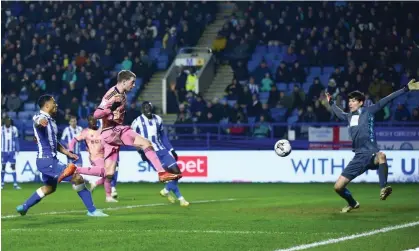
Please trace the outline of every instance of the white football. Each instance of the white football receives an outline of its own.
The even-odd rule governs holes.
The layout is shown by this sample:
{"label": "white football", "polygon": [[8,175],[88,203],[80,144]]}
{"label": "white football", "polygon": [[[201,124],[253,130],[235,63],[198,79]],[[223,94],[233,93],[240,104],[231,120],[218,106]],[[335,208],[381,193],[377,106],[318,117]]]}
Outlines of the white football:
{"label": "white football", "polygon": [[276,142],[274,148],[276,154],[281,157],[285,157],[289,155],[291,153],[292,149],[291,145],[289,141],[285,139],[281,139]]}

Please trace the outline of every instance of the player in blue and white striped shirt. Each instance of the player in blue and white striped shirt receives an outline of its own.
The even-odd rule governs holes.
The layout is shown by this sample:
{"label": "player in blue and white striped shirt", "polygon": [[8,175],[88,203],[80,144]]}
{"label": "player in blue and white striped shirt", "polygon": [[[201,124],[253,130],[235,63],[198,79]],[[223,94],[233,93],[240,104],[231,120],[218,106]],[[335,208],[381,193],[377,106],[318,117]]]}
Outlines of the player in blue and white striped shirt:
{"label": "player in blue and white striped shirt", "polygon": [[[150,140],[163,167],[167,172],[177,174],[181,173],[180,169],[177,164],[178,157],[165,132],[163,126],[163,121],[161,117],[152,113],[153,107],[151,103],[152,102],[144,101],[141,108],[142,114],[132,122],[131,128],[146,139]],[[164,189],[160,191],[161,195],[168,198],[171,203],[174,203],[176,199],[170,194],[170,191],[174,193],[179,201],[181,206],[188,206],[189,204],[181,194],[178,185],[178,180],[173,180],[168,182],[167,182]],[[139,150],[140,153],[143,160],[148,160],[143,151]]]}
{"label": "player in blue and white striped shirt", "polygon": [[22,189],[17,185],[16,168],[16,156],[19,151],[19,138],[18,131],[16,127],[12,125],[12,120],[7,116],[4,121],[5,125],[2,126],[1,143],[2,160],[1,183],[1,190],[4,186],[4,177],[6,173],[6,163],[10,163],[12,171],[13,180],[15,189]]}
{"label": "player in blue and white striped shirt", "polygon": [[[71,142],[73,138],[80,134],[83,129],[83,128],[77,125],[77,118],[74,116],[72,116],[69,122],[69,126],[64,129],[62,134],[61,141],[66,148],[70,147],[69,146],[70,141]],[[74,149],[73,153],[77,155],[78,159],[75,161],[69,158],[68,159],[67,163],[71,163],[72,162],[78,165],[82,165],[82,161],[81,152],[80,146],[81,146],[80,142],[77,142],[74,147]]]}
{"label": "player in blue and white striped shirt", "polygon": [[84,179],[80,174],[76,173],[76,166],[72,163],[66,165],[60,162],[57,158],[58,152],[76,160],[79,156],[70,152],[58,142],[57,138],[58,130],[56,122],[52,117],[56,115],[58,107],[53,97],[49,95],[44,95],[39,98],[38,103],[40,110],[33,118],[33,125],[34,133],[37,143],[38,149],[38,153],[36,161],[36,165],[38,170],[42,175],[43,186],[36,190],[23,204],[16,207],[17,212],[24,216],[28,210],[42,200],[46,196],[55,192],[58,184],[62,181],[72,182],[74,191],[76,191],[86,207],[88,211],[87,216],[108,216],[100,210],[97,210],[93,203],[91,193],[86,187]]}

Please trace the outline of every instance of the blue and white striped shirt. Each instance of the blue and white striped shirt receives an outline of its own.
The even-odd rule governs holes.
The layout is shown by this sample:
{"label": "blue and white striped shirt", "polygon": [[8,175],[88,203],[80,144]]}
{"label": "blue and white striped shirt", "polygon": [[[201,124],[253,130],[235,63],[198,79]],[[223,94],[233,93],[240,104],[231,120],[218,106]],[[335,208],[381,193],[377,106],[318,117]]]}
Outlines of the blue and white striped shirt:
{"label": "blue and white striped shirt", "polygon": [[169,151],[173,149],[167,136],[164,131],[162,118],[160,116],[153,114],[151,119],[148,119],[145,115],[141,115],[134,120],[131,125],[131,128],[139,134],[148,139],[152,142],[153,148],[157,151],[165,149]]}
{"label": "blue and white striped shirt", "polygon": [[[82,127],[78,126],[75,127],[77,128],[71,128],[73,127],[69,126],[65,128],[62,134],[61,141],[68,147],[73,138],[80,134],[83,129]],[[79,154],[80,152],[80,146],[81,146],[80,142],[77,142],[74,147],[74,152],[75,154]]]}
{"label": "blue and white striped shirt", "polygon": [[19,142],[18,137],[19,137],[17,128],[14,126],[6,127],[4,124],[2,127],[1,143],[2,142],[1,152],[14,152],[19,151]]}
{"label": "blue and white striped shirt", "polygon": [[[38,151],[38,158],[51,158],[57,156],[57,136],[58,130],[56,122],[48,113],[41,111],[33,116],[33,127],[35,136],[37,141]],[[39,121],[42,119],[46,119],[48,121],[48,125],[45,127],[39,125]]]}

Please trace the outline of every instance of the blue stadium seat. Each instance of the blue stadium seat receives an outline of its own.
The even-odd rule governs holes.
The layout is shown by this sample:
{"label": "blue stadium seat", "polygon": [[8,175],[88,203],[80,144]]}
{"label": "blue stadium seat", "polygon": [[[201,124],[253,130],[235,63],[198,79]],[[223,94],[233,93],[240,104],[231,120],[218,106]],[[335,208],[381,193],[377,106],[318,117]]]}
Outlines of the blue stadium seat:
{"label": "blue stadium seat", "polygon": [[286,83],[278,83],[276,84],[278,91],[286,91],[288,88]]}
{"label": "blue stadium seat", "polygon": [[321,75],[321,68],[319,67],[310,67],[310,75],[319,76]]}
{"label": "blue stadium seat", "polygon": [[18,119],[22,120],[26,120],[30,119],[30,112],[26,111],[21,111],[20,113],[19,111],[17,118],[18,116]]}
{"label": "blue stadium seat", "polygon": [[256,117],[248,117],[248,123],[250,124],[254,124],[256,120]]}
{"label": "blue stadium seat", "polygon": [[25,103],[24,106],[24,110],[27,111],[32,111],[36,110],[36,108],[35,103],[29,102],[31,103]]}
{"label": "blue stadium seat", "polygon": [[324,67],[323,70],[323,74],[329,75],[330,76],[334,71],[334,67]]}
{"label": "blue stadium seat", "polygon": [[157,67],[159,70],[163,70],[167,69],[168,63],[167,61],[161,61],[163,62],[158,62]]}
{"label": "blue stadium seat", "polygon": [[169,60],[168,61],[168,56],[166,54],[163,54],[159,55],[157,59],[159,63],[160,62],[168,62]]}
{"label": "blue stadium seat", "polygon": [[157,40],[154,42],[154,46],[152,47],[157,48],[162,48],[162,41],[161,40]]}
{"label": "blue stadium seat", "polygon": [[257,46],[255,51],[256,53],[265,54],[267,50],[266,51],[266,46],[260,45],[258,46]]}
{"label": "blue stadium seat", "polygon": [[255,61],[249,61],[248,64],[248,70],[249,72],[253,72],[258,66],[259,62]]}
{"label": "blue stadium seat", "polygon": [[395,64],[394,67],[396,71],[396,72],[400,73],[402,70],[402,65],[400,64]]}
{"label": "blue stadium seat", "polygon": [[7,112],[7,114],[11,119],[15,119],[17,117],[17,113],[12,111],[8,111],[10,112]]}
{"label": "blue stadium seat", "polygon": [[293,124],[297,122],[298,120],[298,116],[297,116],[293,115],[295,116],[290,116],[287,120],[287,121],[289,124]]}
{"label": "blue stadium seat", "polygon": [[282,51],[281,50],[279,46],[268,46],[268,53],[278,54]]}

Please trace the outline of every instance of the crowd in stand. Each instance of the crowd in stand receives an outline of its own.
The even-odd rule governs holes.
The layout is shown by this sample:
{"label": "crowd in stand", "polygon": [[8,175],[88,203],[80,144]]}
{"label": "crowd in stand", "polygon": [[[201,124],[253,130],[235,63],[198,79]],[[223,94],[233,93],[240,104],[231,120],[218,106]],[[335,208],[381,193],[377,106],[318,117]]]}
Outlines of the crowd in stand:
{"label": "crowd in stand", "polygon": [[[195,121],[199,123],[219,123],[227,120],[231,123],[245,123],[254,118],[263,124],[274,121],[270,115],[270,108],[286,108],[287,111],[282,121],[286,121],[293,113],[297,113],[298,122],[324,122],[337,119],[331,116],[330,109],[325,99],[325,91],[333,95],[342,109],[347,110],[347,94],[354,90],[360,90],[368,96],[364,105],[369,105],[407,84],[410,78],[419,79],[419,46],[415,41],[419,42],[419,6],[413,2],[251,2],[239,2],[239,8],[224,24],[213,44],[213,48],[219,63],[229,63],[234,71],[234,78],[231,84],[225,87],[225,97],[218,97],[211,101],[204,101],[200,95],[196,95],[180,106],[178,123]],[[407,108],[407,104],[401,102],[393,113],[389,104],[376,118],[377,121],[419,121],[419,106]],[[277,51],[280,60],[265,58],[269,55],[264,55],[256,69],[249,69],[248,62],[252,60],[252,54],[263,46],[269,51]],[[310,71],[311,67],[334,68],[325,79],[313,75]],[[278,90],[276,83],[285,83],[286,90]],[[310,87],[305,92],[301,86],[310,80]],[[267,100],[260,101],[262,93],[269,93]],[[279,61],[275,68],[275,60]]]}
{"label": "crowd in stand", "polygon": [[[8,112],[22,112],[25,103],[34,103],[42,93],[52,93],[56,96],[59,106],[58,123],[66,125],[72,114],[84,120],[109,87],[115,84],[117,71],[121,69],[131,70],[146,83],[156,69],[155,60],[149,53],[157,40],[161,45],[158,55],[168,55],[169,59],[173,59],[179,47],[192,45],[196,43],[207,24],[215,20],[216,4],[203,2],[93,2],[89,1],[79,2],[18,2],[2,2],[2,69],[1,80],[2,105],[3,117]],[[131,110],[138,109],[135,104]]]}
{"label": "crowd in stand", "polygon": [[[277,121],[288,121],[291,116],[298,116],[297,122],[325,122],[331,120],[329,108],[324,98],[325,91],[332,93],[341,107],[347,111],[347,94],[351,91],[357,89],[367,93],[366,105],[373,103],[407,83],[410,78],[419,78],[419,8],[415,2],[237,2],[237,11],[226,20],[212,46],[219,64],[229,63],[234,72],[234,80],[225,88],[225,97],[215,97],[210,101],[205,101],[201,95],[193,92],[195,69],[183,69],[176,82],[170,85],[169,98],[176,104],[170,112],[179,113],[177,123],[227,123],[240,124],[255,121],[259,124],[254,136],[266,135],[266,129],[263,125]],[[130,69],[146,83],[156,69],[155,60],[149,53],[157,40],[161,43],[161,52],[173,59],[178,48],[195,44],[207,24],[214,20],[217,4],[202,2],[3,2],[2,7],[2,111],[19,113],[26,103],[33,103],[42,93],[55,93],[60,107],[58,122],[66,124],[72,114],[83,120],[90,113],[108,87],[116,83],[117,64],[122,69]],[[376,120],[419,121],[418,108],[401,102],[394,111],[388,106],[377,116]],[[255,68],[248,67],[250,62],[255,62],[253,55],[262,47],[274,52],[273,58],[263,55]],[[313,76],[312,67],[335,68],[325,79],[323,69],[318,76]],[[271,114],[271,108],[284,108],[287,112],[279,119]],[[128,119],[139,113],[137,104],[133,102],[128,110]],[[243,131],[236,126],[227,128],[226,132],[239,134]],[[307,82],[312,83],[308,89],[302,88]]]}

